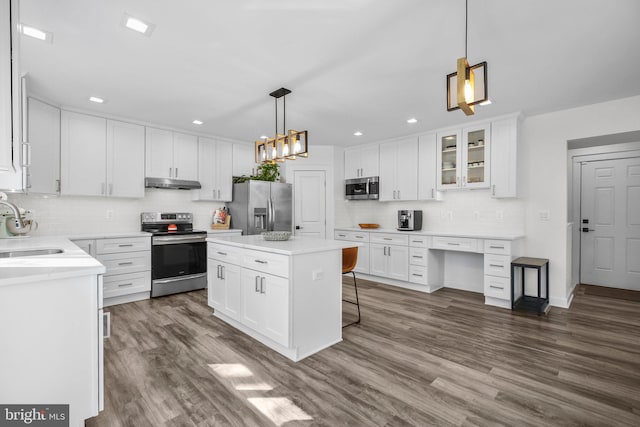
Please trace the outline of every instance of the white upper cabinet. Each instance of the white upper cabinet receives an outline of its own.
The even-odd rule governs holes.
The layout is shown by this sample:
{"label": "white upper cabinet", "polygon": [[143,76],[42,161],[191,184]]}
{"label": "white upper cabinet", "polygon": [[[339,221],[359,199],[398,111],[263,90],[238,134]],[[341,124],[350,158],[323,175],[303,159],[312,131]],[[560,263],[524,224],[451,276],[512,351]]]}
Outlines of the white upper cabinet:
{"label": "white upper cabinet", "polygon": [[61,116],[61,193],[65,195],[99,196],[107,194],[106,177],[106,119],[74,112],[62,111]]}
{"label": "white upper cabinet", "polygon": [[33,193],[48,194],[58,194],[60,190],[60,134],[61,112],[59,108],[29,97],[28,102],[28,122],[27,138],[29,143],[28,154],[30,167],[27,175],[26,190]]}
{"label": "white upper cabinet", "polygon": [[198,170],[198,145],[196,136],[189,135],[156,128],[146,127],[146,154],[145,158],[146,164],[146,177],[179,179],[186,180],[197,180]]}
{"label": "white upper cabinet", "polygon": [[517,152],[518,130],[518,118],[516,116],[491,122],[491,193],[493,197],[500,198],[517,197]]}
{"label": "white upper cabinet", "polygon": [[22,120],[21,107],[26,108],[26,101],[22,98],[26,95],[22,85],[22,80],[19,76],[18,57],[20,36],[17,31],[19,20],[18,13],[19,9],[18,0],[5,0],[0,3],[0,190],[23,191],[25,183],[23,179],[22,138]]}
{"label": "white upper cabinet", "polygon": [[250,144],[233,143],[233,165],[232,176],[241,176],[245,175],[248,176],[255,175],[257,166],[255,162],[254,146]]}
{"label": "white upper cabinet", "polygon": [[173,174],[173,178],[185,180],[197,180],[198,172],[198,140],[196,136],[173,132],[173,165],[174,169]]}
{"label": "white upper cabinet", "polygon": [[441,194],[437,189],[437,173],[436,169],[437,137],[436,133],[428,133],[430,134],[420,135],[418,145],[418,200],[440,200]]}
{"label": "white upper cabinet", "polygon": [[491,160],[490,153],[491,146],[490,141],[490,123],[461,129],[454,129],[437,133],[437,190],[456,189],[489,188],[490,182],[490,164]]}
{"label": "white upper cabinet", "polygon": [[403,200],[417,200],[418,172],[418,137],[413,137],[397,141],[380,144],[379,150],[380,156],[380,201]]}
{"label": "white upper cabinet", "polygon": [[379,150],[378,145],[352,148],[345,150],[345,179],[379,176]]}
{"label": "white upper cabinet", "polygon": [[232,201],[233,144],[222,141],[217,141],[207,138],[200,137],[198,140],[198,148],[199,152],[198,163],[198,179],[202,187],[201,189],[192,191],[192,199],[197,200],[226,201]]}
{"label": "white upper cabinet", "polygon": [[146,127],[146,133],[145,176],[157,178],[174,178],[173,165],[173,132],[167,130],[148,127]]}
{"label": "white upper cabinet", "polygon": [[68,111],[61,111],[61,195],[129,197],[144,197],[144,128],[141,126]]}
{"label": "white upper cabinet", "polygon": [[120,197],[143,198],[145,189],[144,184],[145,138],[145,131],[143,126],[118,121],[108,120],[106,126],[107,136],[107,152],[106,156],[108,192],[108,196]]}

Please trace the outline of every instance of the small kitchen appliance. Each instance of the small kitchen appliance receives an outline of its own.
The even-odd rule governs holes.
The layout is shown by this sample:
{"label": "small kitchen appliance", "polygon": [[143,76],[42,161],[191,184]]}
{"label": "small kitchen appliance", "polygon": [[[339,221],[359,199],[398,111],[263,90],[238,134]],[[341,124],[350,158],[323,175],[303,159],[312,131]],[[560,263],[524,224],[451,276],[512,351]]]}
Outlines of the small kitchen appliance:
{"label": "small kitchen appliance", "polygon": [[207,231],[193,230],[192,222],[193,218],[192,213],[174,213],[146,212],[141,214],[141,231],[152,233],[152,254],[151,258],[152,270],[151,297],[157,297],[182,292],[207,288],[207,264],[206,245]]}
{"label": "small kitchen appliance", "polygon": [[379,177],[374,177],[347,179],[345,181],[345,199],[350,200],[379,200]]}
{"label": "small kitchen appliance", "polygon": [[421,230],[422,224],[422,210],[398,210],[398,225],[397,230],[402,231],[417,231]]}

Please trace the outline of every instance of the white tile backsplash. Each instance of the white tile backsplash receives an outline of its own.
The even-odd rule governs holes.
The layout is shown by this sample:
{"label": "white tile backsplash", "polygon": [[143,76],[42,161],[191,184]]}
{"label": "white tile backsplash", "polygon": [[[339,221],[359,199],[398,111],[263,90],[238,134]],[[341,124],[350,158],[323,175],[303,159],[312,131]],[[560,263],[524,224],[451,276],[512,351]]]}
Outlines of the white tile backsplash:
{"label": "white tile backsplash", "polygon": [[344,200],[336,201],[336,227],[356,227],[360,223],[378,223],[383,228],[397,228],[397,210],[402,209],[418,209],[423,211],[423,222],[422,229],[428,231],[462,231],[475,232],[490,231],[513,233],[522,233],[525,226],[525,208],[523,199],[492,199],[488,190],[461,190],[445,192],[442,201],[416,202],[389,202]]}
{"label": "white tile backsplash", "polygon": [[[9,194],[9,200],[21,208],[32,210],[40,228],[30,235],[74,235],[101,232],[121,232],[140,231],[140,214],[145,211],[152,211],[191,212],[194,216],[194,227],[200,229],[206,229],[210,228],[213,211],[225,204],[221,202],[192,202],[190,191],[182,190],[146,189],[144,199],[109,198],[101,197],[49,196],[14,194]],[[113,211],[112,219],[107,219],[108,210]]]}

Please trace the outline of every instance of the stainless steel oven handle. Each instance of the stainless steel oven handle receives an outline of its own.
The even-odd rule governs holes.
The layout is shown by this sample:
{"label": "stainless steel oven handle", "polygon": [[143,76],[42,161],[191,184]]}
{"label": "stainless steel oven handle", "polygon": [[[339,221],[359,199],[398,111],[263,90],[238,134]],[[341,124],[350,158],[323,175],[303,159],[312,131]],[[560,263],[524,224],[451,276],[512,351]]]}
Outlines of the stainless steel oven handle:
{"label": "stainless steel oven handle", "polygon": [[168,245],[175,244],[190,243],[205,242],[207,237],[204,235],[199,235],[195,236],[182,236],[176,237],[172,236],[168,237],[153,237],[152,242],[153,245]]}
{"label": "stainless steel oven handle", "polygon": [[169,283],[178,282],[186,280],[191,280],[203,277],[206,277],[206,273],[199,273],[201,274],[197,274],[179,277],[175,278],[163,279],[157,279],[153,280],[154,285],[155,284],[164,284]]}

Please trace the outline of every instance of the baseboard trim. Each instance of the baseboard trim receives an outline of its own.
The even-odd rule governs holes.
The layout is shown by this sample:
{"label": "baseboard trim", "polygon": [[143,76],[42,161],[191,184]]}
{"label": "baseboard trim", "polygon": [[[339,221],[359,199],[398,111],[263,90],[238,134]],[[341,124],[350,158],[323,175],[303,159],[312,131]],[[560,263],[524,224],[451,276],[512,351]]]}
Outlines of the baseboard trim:
{"label": "baseboard trim", "polygon": [[435,291],[444,287],[442,284],[424,285],[392,279],[361,273],[357,273],[356,277],[366,280],[399,287],[403,288],[417,291],[425,293],[431,293]]}

